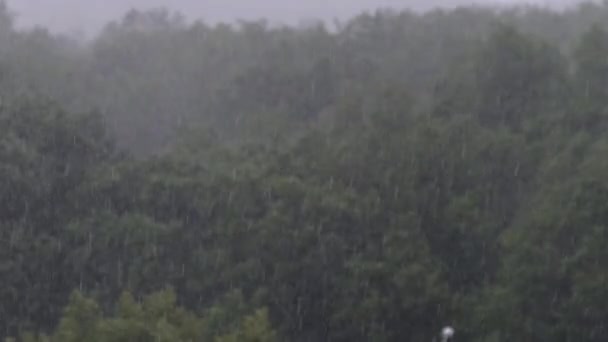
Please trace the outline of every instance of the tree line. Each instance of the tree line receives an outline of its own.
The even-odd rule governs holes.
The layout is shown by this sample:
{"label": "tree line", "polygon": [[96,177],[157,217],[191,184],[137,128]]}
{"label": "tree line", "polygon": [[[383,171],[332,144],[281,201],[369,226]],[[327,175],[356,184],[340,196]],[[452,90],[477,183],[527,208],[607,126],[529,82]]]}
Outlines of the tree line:
{"label": "tree line", "polygon": [[587,3],[563,12],[531,7],[493,8],[469,7],[425,13],[381,11],[362,15],[330,28],[323,24],[299,27],[277,27],[260,22],[210,26],[201,21],[191,23],[168,11],[131,12],[106,27],[94,40],[85,43],[40,29],[16,30],[5,5],[0,18],[0,207],[0,336],[12,341],[36,342],[103,341],[411,341],[430,342],[444,324],[455,326],[458,341],[604,341],[606,332],[608,212],[608,141],[605,134],[608,123],[608,5]]}

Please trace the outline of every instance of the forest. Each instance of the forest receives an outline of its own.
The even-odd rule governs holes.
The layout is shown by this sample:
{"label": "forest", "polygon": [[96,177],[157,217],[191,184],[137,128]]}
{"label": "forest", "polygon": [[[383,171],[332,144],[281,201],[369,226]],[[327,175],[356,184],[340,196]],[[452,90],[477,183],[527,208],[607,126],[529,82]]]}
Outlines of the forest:
{"label": "forest", "polygon": [[87,42],[40,28],[17,29],[11,9],[0,3],[0,340],[31,342],[263,342],[434,341],[443,326],[454,326],[456,341],[495,342],[506,341],[601,342],[608,336],[608,4],[588,3],[562,11],[530,6],[496,8],[475,6],[421,13],[380,10],[331,24],[319,22],[288,26],[261,21],[211,25],[186,19],[168,9],[128,12]]}

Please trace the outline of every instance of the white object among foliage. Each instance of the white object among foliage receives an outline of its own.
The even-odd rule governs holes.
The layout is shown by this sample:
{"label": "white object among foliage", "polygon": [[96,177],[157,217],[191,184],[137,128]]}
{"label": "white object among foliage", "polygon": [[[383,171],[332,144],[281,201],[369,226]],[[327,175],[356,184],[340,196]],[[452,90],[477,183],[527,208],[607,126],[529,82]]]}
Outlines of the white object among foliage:
{"label": "white object among foliage", "polygon": [[443,328],[441,334],[442,338],[442,342],[446,342],[450,340],[454,335],[455,334],[455,330],[451,327],[448,326]]}

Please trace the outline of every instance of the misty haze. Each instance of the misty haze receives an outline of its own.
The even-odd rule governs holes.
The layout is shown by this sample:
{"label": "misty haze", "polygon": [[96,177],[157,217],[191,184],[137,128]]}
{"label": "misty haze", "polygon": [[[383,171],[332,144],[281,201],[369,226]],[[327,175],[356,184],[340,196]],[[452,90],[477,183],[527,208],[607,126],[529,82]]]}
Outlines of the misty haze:
{"label": "misty haze", "polygon": [[0,342],[511,342],[515,341],[604,342],[608,337],[608,2],[515,2],[348,0],[323,1],[229,0],[186,1],[0,0]]}
{"label": "misty haze", "polygon": [[[119,17],[132,8],[145,9],[164,7],[180,12],[190,19],[203,19],[210,22],[232,22],[239,19],[252,20],[263,18],[282,23],[296,23],[312,19],[321,19],[328,20],[349,18],[363,11],[373,11],[379,8],[426,10],[437,8],[451,8],[464,5],[477,4],[483,5],[524,3],[526,0],[353,0],[309,0],[305,1],[293,0],[106,0],[102,1],[82,0],[9,0],[7,4],[18,13],[18,23],[23,26],[42,25],[57,31],[74,31],[95,32],[108,21]],[[574,4],[578,0],[537,0],[530,3],[559,8]]]}

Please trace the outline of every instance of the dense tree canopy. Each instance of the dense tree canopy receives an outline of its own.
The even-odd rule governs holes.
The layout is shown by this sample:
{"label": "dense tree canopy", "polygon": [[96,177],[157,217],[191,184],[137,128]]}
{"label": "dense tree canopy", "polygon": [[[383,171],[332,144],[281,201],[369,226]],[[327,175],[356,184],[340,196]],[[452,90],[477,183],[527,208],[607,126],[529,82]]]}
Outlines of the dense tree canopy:
{"label": "dense tree canopy", "polygon": [[201,21],[192,23],[167,10],[131,11],[87,43],[42,30],[16,30],[5,6],[0,7],[0,274],[0,338],[23,342],[118,341],[310,342],[317,341],[432,341],[443,325],[454,325],[458,341],[605,341],[608,312],[608,253],[608,142],[604,134],[608,124],[608,5],[590,3],[562,12],[526,7],[499,10],[473,7],[424,13],[378,11],[331,26],[277,27],[262,21],[211,26]]}

